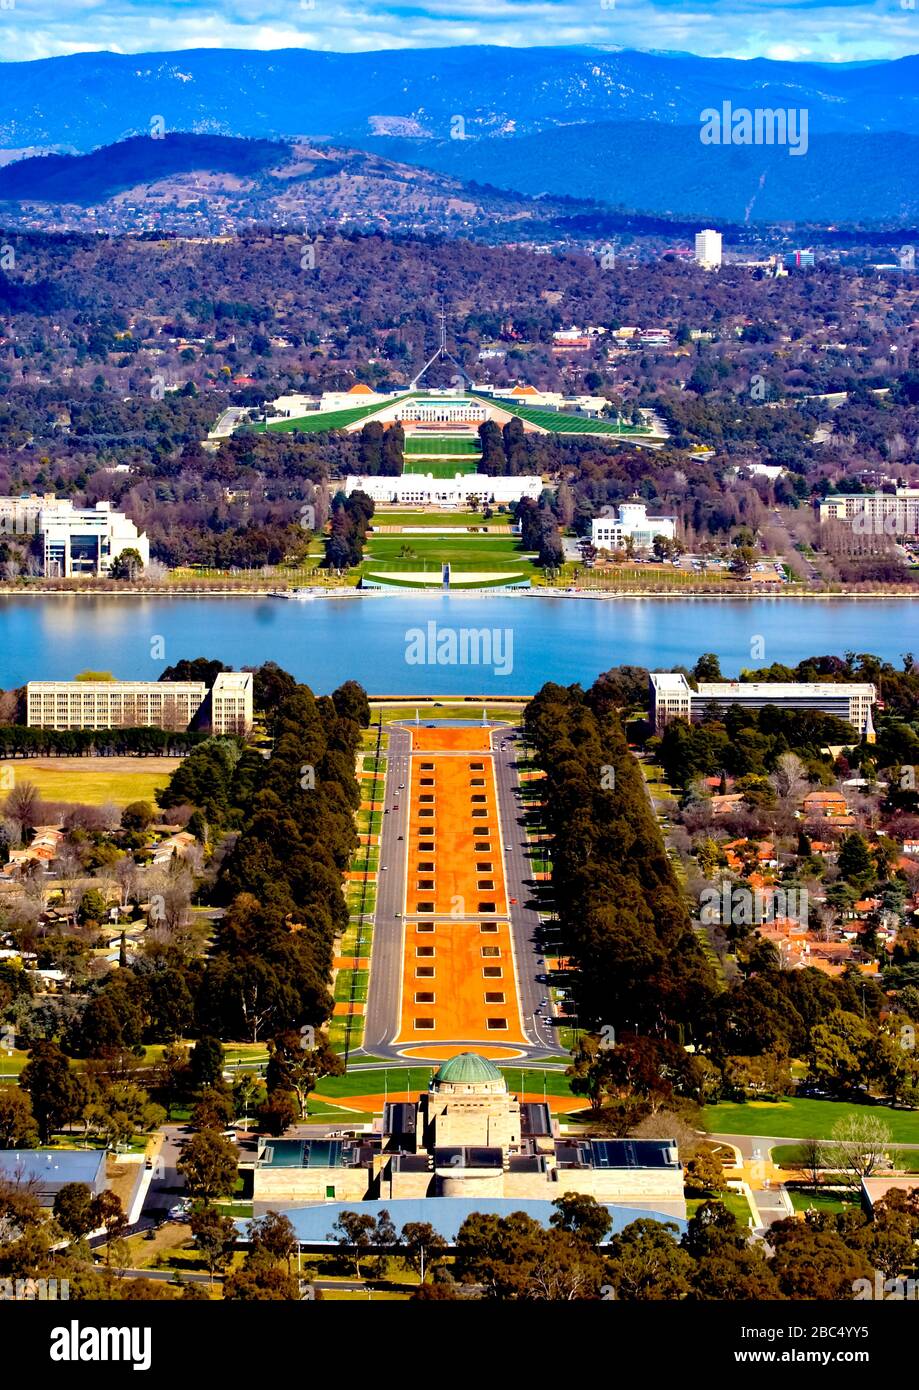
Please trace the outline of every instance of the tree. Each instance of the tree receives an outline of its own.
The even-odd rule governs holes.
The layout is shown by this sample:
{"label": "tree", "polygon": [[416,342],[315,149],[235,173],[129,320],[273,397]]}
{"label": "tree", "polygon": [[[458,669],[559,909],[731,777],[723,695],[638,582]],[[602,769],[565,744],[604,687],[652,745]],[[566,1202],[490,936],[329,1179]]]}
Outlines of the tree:
{"label": "tree", "polygon": [[813,1075],[837,1090],[847,1090],[857,1085],[870,1070],[871,1057],[875,1044],[875,1035],[872,1027],[855,1013],[841,1009],[834,1009],[811,1030],[810,1051],[810,1064]]}
{"label": "tree", "polygon": [[872,1268],[861,1250],[851,1248],[836,1231],[821,1228],[815,1221],[807,1219],[803,1222],[789,1218],[773,1224],[770,1230],[769,1239],[774,1251],[771,1267],[783,1296],[799,1300],[852,1300],[855,1279],[872,1277]]}
{"label": "tree", "polygon": [[225,1090],[215,1087],[206,1087],[199,1093],[191,1115],[191,1123],[196,1130],[218,1130],[227,1126],[234,1116],[234,1105],[230,1096]]}
{"label": "tree", "polygon": [[124,828],[141,831],[146,830],[153,821],[156,813],[152,803],[145,801],[137,801],[129,804],[124,808],[121,814],[121,823]]}
{"label": "tree", "polygon": [[109,577],[113,579],[133,581],[141,574],[144,568],[144,562],[138,550],[133,547],[127,547],[114,559],[109,569]]}
{"label": "tree", "polygon": [[224,1049],[218,1038],[211,1036],[206,1036],[197,1041],[192,1048],[189,1061],[191,1080],[195,1087],[211,1086],[221,1081],[224,1063]]}
{"label": "tree", "polygon": [[109,1266],[113,1250],[113,1243],[119,1239],[127,1227],[127,1219],[120,1199],[116,1193],[106,1189],[92,1198],[91,1211],[92,1229],[104,1228],[106,1235],[106,1265]]}
{"label": "tree", "polygon": [[263,1217],[252,1220],[249,1224],[248,1231],[253,1250],[262,1250],[276,1262],[284,1261],[290,1274],[291,1260],[297,1249],[298,1243],[293,1225],[284,1214],[274,1211],[268,1211]]}
{"label": "tree", "polygon": [[64,1185],[55,1196],[53,1207],[54,1216],[62,1230],[76,1240],[84,1239],[95,1227],[95,1210],[93,1204],[93,1195],[88,1185],[74,1182]]}
{"label": "tree", "polygon": [[823,1166],[822,1158],[823,1154],[823,1141],[815,1137],[808,1137],[801,1141],[799,1148],[799,1165],[805,1176],[806,1181],[816,1191],[821,1181]]}
{"label": "tree", "polygon": [[867,840],[859,833],[855,832],[844,837],[840,844],[838,862],[839,872],[844,879],[855,887],[864,890],[873,883],[877,875],[875,866],[870,854]]}
{"label": "tree", "polygon": [[52,1042],[39,1042],[34,1045],[19,1080],[19,1086],[30,1095],[33,1114],[38,1125],[41,1142],[49,1145],[54,1130],[76,1118],[80,1101],[80,1086],[70,1067],[69,1061],[58,1045]]}
{"label": "tree", "polygon": [[410,1222],[403,1226],[401,1232],[401,1241],[404,1251],[404,1258],[409,1267],[418,1274],[424,1284],[427,1269],[443,1256],[448,1247],[446,1242],[430,1223],[422,1222]]}
{"label": "tree", "polygon": [[368,1256],[374,1244],[376,1225],[374,1217],[368,1213],[347,1210],[342,1212],[333,1225],[329,1235],[330,1240],[334,1238],[343,1251],[349,1251],[357,1279],[361,1278],[361,1264]]}
{"label": "tree", "polygon": [[720,1156],[710,1147],[702,1145],[689,1160],[685,1169],[684,1180],[686,1192],[694,1196],[720,1192],[725,1186],[723,1166]]}
{"label": "tree", "polygon": [[275,1088],[258,1107],[257,1112],[259,1129],[274,1137],[280,1137],[298,1119],[298,1106],[293,1092]]}
{"label": "tree", "polygon": [[1,1086],[0,1091],[0,1149],[24,1149],[37,1147],[39,1140],[39,1132],[33,1113],[29,1095],[20,1090],[10,1086]]}
{"label": "tree", "polygon": [[719,681],[723,679],[718,656],[711,652],[700,655],[692,669],[692,675],[695,680],[704,682]]}
{"label": "tree", "polygon": [[206,1206],[201,1209],[193,1211],[190,1222],[195,1248],[202,1253],[210,1275],[211,1284],[216,1271],[225,1269],[231,1261],[236,1243],[236,1228],[232,1218],[220,1214],[212,1207]]}
{"label": "tree", "polygon": [[631,1223],[611,1238],[607,1248],[607,1276],[614,1291],[614,1298],[626,1301],[670,1301],[685,1297],[690,1289],[692,1259],[678,1244],[673,1234],[676,1227],[644,1218]]}
{"label": "tree", "polygon": [[[224,1299],[230,1301],[296,1301],[301,1297],[297,1278],[264,1258],[253,1258],[250,1252],[241,1268],[235,1271],[226,1278],[223,1288]],[[321,1291],[317,1291],[317,1297],[321,1297]]]}
{"label": "tree", "polygon": [[554,1227],[547,1230],[523,1212],[515,1212],[506,1217],[475,1213],[466,1218],[458,1233],[455,1269],[463,1283],[481,1285],[487,1298],[518,1301],[565,1301],[598,1297],[604,1276],[602,1260],[584,1241],[567,1230]]}
{"label": "tree", "polygon": [[237,1156],[234,1145],[214,1130],[203,1130],[192,1137],[185,1146],[176,1166],[179,1173],[184,1177],[186,1187],[193,1198],[202,1198],[206,1204],[219,1196],[227,1195],[233,1191],[238,1177]]}
{"label": "tree", "polygon": [[832,1128],[830,1141],[822,1148],[822,1167],[842,1174],[845,1184],[859,1190],[863,1178],[870,1176],[883,1160],[891,1144],[891,1132],[884,1122],[876,1117],[867,1114],[852,1116],[842,1119]]}
{"label": "tree", "polygon": [[551,1226],[568,1231],[593,1247],[598,1246],[609,1232],[612,1223],[608,1210],[591,1196],[584,1194],[568,1193],[553,1201],[554,1212],[550,1219]]}

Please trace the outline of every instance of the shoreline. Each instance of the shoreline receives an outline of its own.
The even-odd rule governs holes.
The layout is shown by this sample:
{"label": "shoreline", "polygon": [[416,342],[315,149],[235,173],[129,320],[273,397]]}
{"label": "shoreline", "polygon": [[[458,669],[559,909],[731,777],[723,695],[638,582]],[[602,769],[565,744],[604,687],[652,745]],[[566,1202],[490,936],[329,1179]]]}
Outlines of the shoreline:
{"label": "shoreline", "polygon": [[479,599],[486,598],[525,600],[532,599],[694,601],[808,601],[842,602],[913,601],[919,599],[919,588],[896,593],[873,591],[783,591],[757,590],[732,593],[643,589],[627,591],[548,589],[445,588],[433,585],[384,590],[365,590],[349,587],[301,590],[299,598],[293,590],[261,589],[146,590],[129,588],[114,590],[94,591],[83,588],[68,590],[46,588],[10,589],[0,587],[0,598],[64,598],[75,597],[95,599],[275,599],[297,603],[358,598],[364,600],[389,600],[423,596]]}

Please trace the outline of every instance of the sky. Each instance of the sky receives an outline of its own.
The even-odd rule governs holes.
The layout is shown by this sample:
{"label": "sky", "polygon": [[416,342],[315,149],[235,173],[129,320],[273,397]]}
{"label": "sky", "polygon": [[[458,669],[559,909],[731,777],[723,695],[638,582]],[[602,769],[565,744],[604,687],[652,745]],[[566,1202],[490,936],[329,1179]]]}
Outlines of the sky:
{"label": "sky", "polygon": [[701,0],[431,0],[427,3],[386,3],[380,0],[163,0],[0,0],[0,61],[16,61],[103,50],[127,53],[206,47],[269,49],[300,47],[342,51],[483,44],[519,46],[584,44],[631,48],[686,51],[706,56],[840,62],[890,59],[919,52],[919,0]]}

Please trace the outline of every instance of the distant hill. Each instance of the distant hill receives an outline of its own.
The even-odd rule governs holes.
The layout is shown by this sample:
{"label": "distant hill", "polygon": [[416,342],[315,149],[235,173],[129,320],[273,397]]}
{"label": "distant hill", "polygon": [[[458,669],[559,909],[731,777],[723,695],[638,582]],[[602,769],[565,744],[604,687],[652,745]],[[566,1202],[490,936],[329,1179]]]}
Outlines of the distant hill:
{"label": "distant hill", "polygon": [[919,216],[919,135],[901,133],[810,135],[806,154],[797,157],[781,146],[703,145],[697,126],[607,122],[575,125],[531,135],[475,141],[398,139],[373,140],[363,143],[400,160],[442,170],[464,180],[487,181],[499,187],[531,195],[566,195],[672,216],[744,221],[865,221],[908,222]]}
{"label": "distant hill", "polygon": [[709,59],[683,53],[654,53],[581,47],[516,49],[483,46],[341,54],[306,50],[250,51],[212,49],[133,55],[93,53],[0,65],[0,148],[54,147],[84,152],[149,130],[152,117],[161,115],[168,130],[255,137],[322,136],[347,144],[376,133],[448,139],[454,117],[462,114],[469,137],[535,133],[579,122],[642,121],[676,125],[697,123],[701,109],[728,101],[734,106],[807,107],[812,133],[919,132],[919,57],[861,65]]}
{"label": "distant hill", "polygon": [[169,136],[159,139],[141,136],[83,155],[46,155],[25,159],[0,169],[0,200],[73,203],[84,206],[100,203],[125,190],[200,170],[218,171],[242,178],[255,178],[271,167],[288,162],[291,154],[290,145],[264,140],[245,140],[216,136]]}
{"label": "distant hill", "polygon": [[519,233],[592,208],[566,199],[563,204],[466,184],[451,174],[404,165],[374,152],[298,142],[247,140],[211,135],[168,134],[160,140],[141,135],[86,155],[41,155],[0,168],[0,225],[54,230],[163,231],[212,234],[256,223],[286,227],[316,227],[330,222],[393,231],[463,233]]}

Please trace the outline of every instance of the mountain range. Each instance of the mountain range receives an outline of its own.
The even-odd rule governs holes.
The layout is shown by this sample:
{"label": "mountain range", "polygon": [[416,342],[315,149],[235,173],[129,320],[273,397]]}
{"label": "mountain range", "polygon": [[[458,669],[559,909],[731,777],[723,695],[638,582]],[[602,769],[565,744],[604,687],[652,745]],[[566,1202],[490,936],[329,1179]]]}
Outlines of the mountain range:
{"label": "mountain range", "polygon": [[[372,160],[430,169],[462,185],[491,184],[520,195],[573,196],[654,214],[744,220],[915,221],[919,201],[919,56],[872,64],[825,64],[701,58],[690,54],[580,48],[458,47],[344,54],[296,49],[274,51],[208,50],[132,55],[98,53],[0,65],[0,165],[40,152],[83,154],[133,138],[175,132],[279,142],[317,152],[324,143],[342,152],[349,174],[358,177],[357,147],[368,152],[365,170],[387,182],[393,171]],[[809,129],[806,156],[796,158],[782,145],[704,145],[699,137],[703,110],[805,110]],[[73,167],[53,166],[42,177],[47,198],[88,204],[72,195]],[[148,142],[148,165],[126,189],[158,181],[161,140]],[[339,211],[360,185],[341,179]],[[228,174],[234,170],[204,163],[198,172]],[[240,149],[234,158],[259,162],[261,154]],[[19,199],[15,177],[0,197]],[[96,177],[91,165],[82,165],[81,176]]]}
{"label": "mountain range", "polygon": [[484,46],[342,54],[307,50],[250,51],[214,49],[132,55],[108,53],[82,54],[0,66],[0,147],[12,148],[60,146],[81,152],[149,131],[152,118],[162,116],[167,129],[260,137],[325,136],[348,144],[373,133],[448,139],[456,117],[462,117],[468,137],[528,134],[578,122],[641,121],[678,125],[698,123],[701,110],[728,101],[735,107],[807,107],[812,133],[898,131],[919,134],[919,56],[864,66],[703,58],[688,54],[569,48],[510,48]]}

